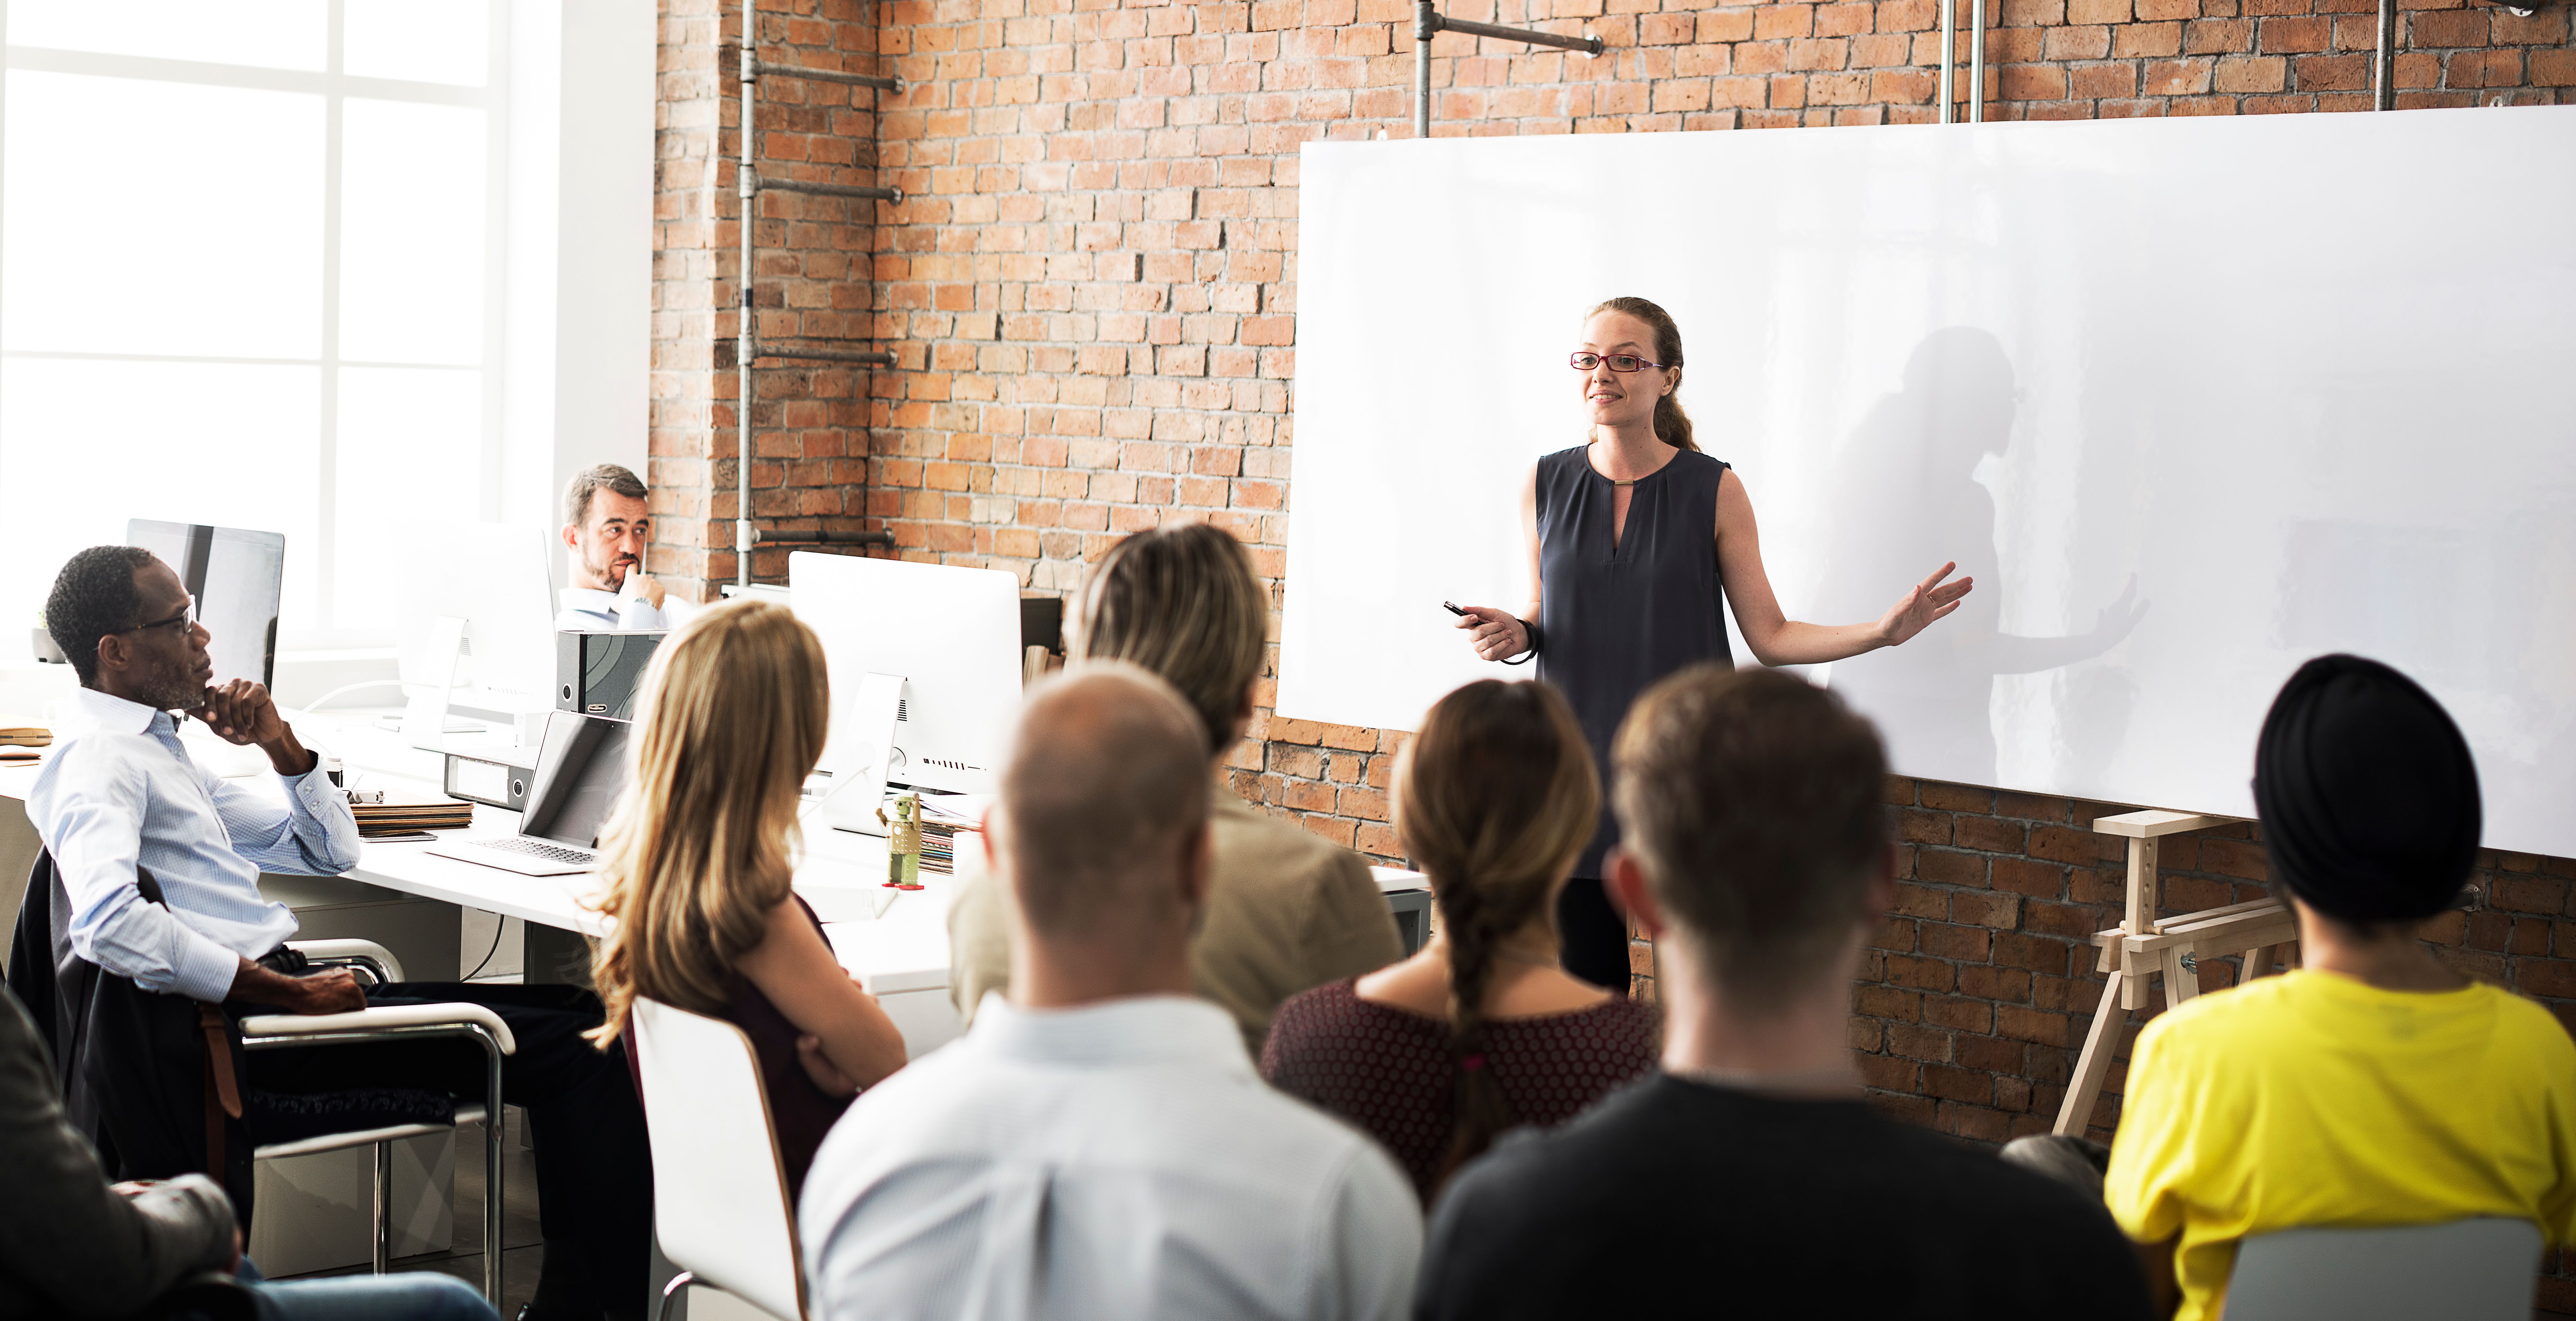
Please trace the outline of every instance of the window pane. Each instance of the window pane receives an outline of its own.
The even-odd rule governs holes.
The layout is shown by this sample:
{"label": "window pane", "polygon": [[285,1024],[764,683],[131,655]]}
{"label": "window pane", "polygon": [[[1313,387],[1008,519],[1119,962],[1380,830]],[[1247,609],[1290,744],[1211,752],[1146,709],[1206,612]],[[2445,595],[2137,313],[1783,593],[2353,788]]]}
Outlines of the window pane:
{"label": "window pane", "polygon": [[[318,367],[11,358],[0,361],[0,489],[10,493],[9,553],[0,564],[0,626],[31,627],[53,577],[70,554],[84,546],[123,542],[130,517],[283,532],[286,548],[282,629],[316,625]],[[21,647],[24,634],[0,633],[0,646]]]}
{"label": "window pane", "polygon": [[485,114],[478,109],[351,99],[344,103],[340,357],[350,361],[479,364],[483,342],[485,203]]}
{"label": "window pane", "polygon": [[487,5],[481,0],[345,0],[343,70],[350,75],[478,86],[487,82]]}
{"label": "window pane", "polygon": [[327,67],[327,5],[325,0],[125,0],[111,5],[92,0],[13,0],[6,6],[9,44],[264,67],[321,71]]}
{"label": "window pane", "polygon": [[[6,78],[6,208],[0,211],[0,345],[13,349],[308,359],[319,357],[324,107],[321,96],[15,70]],[[106,149],[106,144],[150,144],[143,153]]]}
{"label": "window pane", "polygon": [[387,627],[406,622],[403,584],[443,573],[435,545],[424,546],[411,532],[429,523],[473,522],[479,518],[483,437],[480,371],[344,367],[339,375],[336,508],[339,512],[335,628]]}

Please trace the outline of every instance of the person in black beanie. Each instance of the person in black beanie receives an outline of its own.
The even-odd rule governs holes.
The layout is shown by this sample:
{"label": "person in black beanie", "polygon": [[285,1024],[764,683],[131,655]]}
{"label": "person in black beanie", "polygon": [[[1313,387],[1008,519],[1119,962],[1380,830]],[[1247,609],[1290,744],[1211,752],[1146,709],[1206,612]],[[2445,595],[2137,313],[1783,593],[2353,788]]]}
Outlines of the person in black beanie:
{"label": "person in black beanie", "polygon": [[2390,1226],[2493,1217],[2531,1221],[2557,1242],[2576,1233],[2576,1046],[2547,1008],[2453,971],[2419,937],[2420,924],[2455,903],[2475,862],[2482,816],[2475,760],[2457,727],[2430,693],[2394,669],[2366,658],[2333,654],[2306,662],[2283,687],[2264,723],[2256,751],[2253,790],[2275,882],[2298,916],[2301,970],[2201,996],[2155,1018],[2138,1035],[2104,1188],[2110,1210],[2139,1248],[2164,1307],[2195,1321],[2220,1314],[2239,1239],[2305,1225]]}

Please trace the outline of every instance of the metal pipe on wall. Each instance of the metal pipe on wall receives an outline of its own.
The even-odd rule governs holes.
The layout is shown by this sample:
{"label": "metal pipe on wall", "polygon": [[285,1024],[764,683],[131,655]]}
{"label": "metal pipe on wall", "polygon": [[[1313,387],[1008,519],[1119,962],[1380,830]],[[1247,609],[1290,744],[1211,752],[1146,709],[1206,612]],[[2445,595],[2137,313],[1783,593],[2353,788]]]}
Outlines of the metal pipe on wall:
{"label": "metal pipe on wall", "polygon": [[1940,23],[1938,95],[1939,103],[1938,123],[1946,125],[1954,122],[1955,111],[1954,73],[1955,69],[1954,37],[1956,0],[1940,0]]}
{"label": "metal pipe on wall", "polygon": [[1418,139],[1430,137],[1430,42],[1439,29],[1439,21],[1432,0],[1418,0],[1415,30],[1415,100],[1414,117],[1415,135]]}
{"label": "metal pipe on wall", "polygon": [[1446,18],[1437,13],[1434,0],[1417,0],[1415,28],[1415,134],[1418,139],[1430,137],[1430,42],[1440,31],[1454,31],[1473,36],[1524,42],[1528,44],[1577,52],[1596,59],[1606,50],[1601,38],[1590,34],[1574,37],[1486,23]]}
{"label": "metal pipe on wall", "polygon": [[2373,64],[2374,111],[2393,109],[2392,53],[2395,21],[2394,0],[2379,0],[2377,15]]}
{"label": "metal pipe on wall", "polygon": [[752,364],[757,355],[753,303],[753,235],[758,188],[753,162],[755,146],[755,114],[758,62],[751,49],[751,15],[746,5],[739,74],[740,100],[738,191],[741,200],[738,227],[739,239],[737,365],[737,515],[735,522],[738,585],[750,586],[756,533],[752,522],[751,463]]}
{"label": "metal pipe on wall", "polygon": [[1972,0],[1971,11],[1969,123],[1983,123],[1983,110],[1986,98],[1983,80],[1983,49],[1986,24],[1984,0]]}
{"label": "metal pipe on wall", "polygon": [[739,240],[737,356],[737,513],[734,538],[737,557],[737,586],[751,585],[754,550],[759,543],[893,545],[889,532],[761,532],[754,526],[751,481],[752,460],[753,366],[760,357],[890,368],[895,363],[891,352],[824,348],[763,348],[757,339],[753,288],[755,281],[754,231],[759,194],[767,190],[900,203],[904,196],[899,188],[763,179],[755,169],[757,82],[762,73],[901,92],[900,79],[763,63],[752,48],[751,18],[746,4],[742,44],[737,48],[741,102],[737,192],[740,199],[738,235]]}

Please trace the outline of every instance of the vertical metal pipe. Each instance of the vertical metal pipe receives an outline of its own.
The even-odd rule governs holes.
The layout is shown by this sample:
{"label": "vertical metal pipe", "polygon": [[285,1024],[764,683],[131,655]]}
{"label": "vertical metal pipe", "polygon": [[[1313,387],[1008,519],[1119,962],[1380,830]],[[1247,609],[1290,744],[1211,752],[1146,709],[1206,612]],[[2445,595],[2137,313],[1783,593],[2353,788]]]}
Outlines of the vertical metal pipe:
{"label": "vertical metal pipe", "polygon": [[1938,84],[1939,109],[1938,122],[1945,125],[1954,122],[1955,93],[1954,89],[1955,59],[1954,45],[1955,13],[1956,0],[1940,0],[1940,68]]}
{"label": "vertical metal pipe", "polygon": [[374,1165],[373,1218],[374,1241],[371,1252],[373,1273],[380,1275],[389,1273],[393,1227],[392,1167],[389,1142],[380,1140],[372,1144]]}
{"label": "vertical metal pipe", "polygon": [[1430,43],[1440,27],[1433,0],[1417,0],[1415,35],[1416,44],[1414,88],[1415,95],[1414,124],[1416,138],[1427,139],[1430,135],[1431,88],[1430,83]]}
{"label": "vertical metal pipe", "polygon": [[2373,65],[2374,111],[2385,111],[2393,108],[2393,75],[2392,71],[2395,21],[2394,0],[2379,0],[2377,16]]}
{"label": "vertical metal pipe", "polygon": [[1986,23],[1984,0],[1971,0],[1970,74],[1968,94],[1969,98],[1969,123],[1982,123],[1985,102],[1983,48]]}
{"label": "vertical metal pipe", "polygon": [[754,538],[751,491],[754,330],[753,276],[754,272],[753,230],[758,195],[753,187],[757,64],[752,45],[754,17],[748,0],[744,4],[740,70],[738,270],[737,383],[737,516],[734,527],[738,586],[751,585]]}
{"label": "vertical metal pipe", "polygon": [[497,1309],[503,1296],[505,1251],[504,1232],[504,1172],[506,1123],[502,1087],[502,1057],[497,1040],[485,1029],[478,1026],[473,1030],[486,1052],[485,1193],[484,1281],[486,1297]]}

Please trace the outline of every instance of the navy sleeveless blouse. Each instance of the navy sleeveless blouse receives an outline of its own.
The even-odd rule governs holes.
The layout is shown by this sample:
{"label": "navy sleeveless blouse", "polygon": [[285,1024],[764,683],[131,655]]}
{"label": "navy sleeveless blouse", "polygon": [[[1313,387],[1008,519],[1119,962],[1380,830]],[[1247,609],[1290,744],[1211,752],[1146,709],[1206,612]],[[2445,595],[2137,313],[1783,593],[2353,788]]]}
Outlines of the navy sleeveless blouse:
{"label": "navy sleeveless blouse", "polygon": [[1605,789],[1599,830],[1572,874],[1600,878],[1602,856],[1618,835],[1608,801],[1610,741],[1633,701],[1648,686],[1676,670],[1700,661],[1731,662],[1715,548],[1715,515],[1720,479],[1729,465],[1698,451],[1679,450],[1665,466],[1634,484],[1624,534],[1614,538],[1614,483],[1590,466],[1586,445],[1545,456],[1536,468],[1537,529],[1540,546],[1542,648],[1537,673],[1564,693],[1586,735]]}

